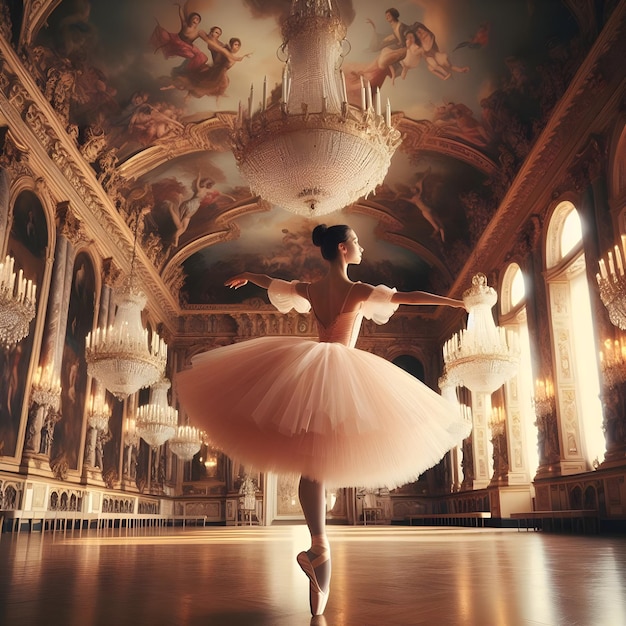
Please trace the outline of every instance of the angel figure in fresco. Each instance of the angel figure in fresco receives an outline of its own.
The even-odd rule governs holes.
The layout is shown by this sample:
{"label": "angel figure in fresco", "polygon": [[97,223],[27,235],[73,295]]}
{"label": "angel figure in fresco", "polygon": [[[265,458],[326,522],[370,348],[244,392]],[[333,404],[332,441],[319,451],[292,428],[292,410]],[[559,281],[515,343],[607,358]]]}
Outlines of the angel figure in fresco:
{"label": "angel figure in fresco", "polygon": [[240,39],[236,37],[231,38],[228,44],[223,44],[219,39],[222,34],[222,29],[216,26],[210,29],[207,46],[211,54],[212,65],[206,64],[197,70],[181,72],[172,76],[172,81],[170,85],[163,87],[163,89],[178,89],[187,92],[187,96],[193,96],[199,98],[206,96],[212,96],[219,97],[224,95],[230,83],[228,72],[236,63],[243,60],[253,53],[247,53],[243,55],[238,55],[242,44]]}
{"label": "angel figure in fresco", "polygon": [[193,43],[199,38],[207,42],[209,38],[206,32],[199,27],[201,16],[196,12],[186,13],[187,3],[183,6],[176,2],[179,10],[180,28],[179,33],[172,33],[163,28],[158,22],[153,32],[150,40],[156,52],[161,51],[165,58],[177,56],[186,59],[178,69],[180,71],[192,71],[198,69],[207,63],[208,57]]}
{"label": "angel figure in fresco", "polygon": [[418,173],[415,183],[409,188],[403,186],[397,190],[396,198],[402,198],[416,207],[433,228],[432,235],[440,238],[442,243],[445,242],[445,235],[443,223],[436,211],[429,203],[424,191],[424,184],[431,174],[430,166],[427,170]]}
{"label": "angel figure in fresco", "polygon": [[426,178],[430,173],[430,168],[425,172],[421,173],[416,182],[411,189],[412,195],[409,200],[412,203],[419,209],[425,219],[430,223],[433,228],[433,235],[438,235],[443,243],[445,239],[443,224],[441,220],[433,208],[426,203],[423,196],[423,185]]}
{"label": "angel figure in fresco", "polygon": [[[424,55],[424,50],[419,39],[414,31],[409,30],[406,34],[405,39],[405,48],[406,52],[404,58],[400,61],[401,71],[401,77],[404,81],[409,70],[417,67]],[[395,72],[392,72],[392,85],[395,81]]]}
{"label": "angel figure in fresco", "polygon": [[177,180],[172,178],[165,179],[153,184],[152,189],[155,198],[160,198],[160,206],[164,207],[174,226],[174,232],[171,239],[171,247],[175,248],[179,246],[180,238],[187,230],[193,217],[203,208],[216,203],[217,199],[224,198],[234,202],[234,198],[214,189],[214,181],[198,173],[191,185],[191,197],[187,193],[184,185]]}
{"label": "angel figure in fresco", "polygon": [[415,32],[420,41],[424,51],[424,56],[428,65],[428,69],[436,76],[444,80],[450,79],[452,72],[465,73],[469,71],[469,66],[457,66],[453,65],[449,58],[448,54],[440,50],[437,44],[434,33],[424,25],[418,23],[415,28]]}
{"label": "angel figure in fresco", "polygon": [[182,112],[170,104],[162,102],[149,103],[150,96],[147,92],[139,90],[132,94],[129,101],[123,108],[118,115],[105,120],[107,127],[109,139],[109,144],[117,147],[118,153],[133,145],[138,144],[142,147],[152,146],[156,141],[171,139],[181,134],[184,130],[184,126],[180,120]]}
{"label": "angel figure in fresco", "polygon": [[390,8],[385,11],[385,18],[392,30],[392,34],[384,35],[377,32],[374,21],[368,18],[367,22],[373,28],[373,37],[369,47],[370,51],[378,53],[377,58],[367,65],[353,67],[346,71],[347,88],[353,100],[358,100],[361,80],[368,81],[373,91],[381,87],[388,76],[395,85],[395,79],[399,74],[404,80],[409,69],[416,68],[423,57],[430,72],[443,80],[449,79],[453,72],[466,73],[470,67],[454,65],[447,54],[439,49],[434,33],[422,23],[418,21],[408,24],[400,21],[398,9]]}
{"label": "angel figure in fresco", "polygon": [[[224,94],[229,84],[227,72],[236,62],[244,60],[250,53],[240,56],[238,53],[241,46],[241,40],[233,37],[227,45],[220,40],[223,30],[218,26],[213,26],[208,33],[198,27],[202,19],[199,13],[186,11],[187,3],[183,6],[176,4],[179,8],[180,29],[178,33],[169,32],[157,23],[150,40],[155,51],[161,51],[166,58],[177,56],[185,59],[182,64],[172,70],[170,83],[161,89],[178,89],[196,97],[207,95],[220,96]],[[211,56],[211,64],[209,58],[195,43],[199,38],[205,43]]]}

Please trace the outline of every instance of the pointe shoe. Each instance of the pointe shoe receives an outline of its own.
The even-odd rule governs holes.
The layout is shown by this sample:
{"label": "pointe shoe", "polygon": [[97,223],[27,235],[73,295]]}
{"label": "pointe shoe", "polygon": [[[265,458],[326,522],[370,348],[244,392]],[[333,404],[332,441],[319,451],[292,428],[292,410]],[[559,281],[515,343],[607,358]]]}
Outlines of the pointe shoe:
{"label": "pointe shoe", "polygon": [[310,608],[313,616],[317,616],[322,615],[326,606],[329,594],[329,589],[324,593],[319,584],[315,572],[315,568],[322,564],[330,559],[330,551],[326,550],[317,556],[311,561],[306,551],[300,552],[297,556],[297,561],[303,571],[310,580]]}

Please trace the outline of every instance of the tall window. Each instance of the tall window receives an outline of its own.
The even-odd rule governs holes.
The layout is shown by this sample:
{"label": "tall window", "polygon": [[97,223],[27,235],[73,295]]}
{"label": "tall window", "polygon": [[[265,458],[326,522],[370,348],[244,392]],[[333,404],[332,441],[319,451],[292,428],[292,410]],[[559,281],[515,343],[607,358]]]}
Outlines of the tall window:
{"label": "tall window", "polygon": [[512,263],[507,268],[503,277],[500,298],[501,314],[500,325],[518,334],[520,345],[520,366],[517,376],[506,384],[506,406],[509,425],[509,444],[511,457],[509,463],[511,471],[528,480],[536,475],[539,462],[537,444],[537,430],[531,399],[533,391],[529,335],[528,334],[524,277],[519,265]]}
{"label": "tall window", "polygon": [[596,346],[582,237],[582,226],[577,210],[571,202],[562,202],[556,208],[549,223],[546,253],[553,339],[554,359],[560,411],[561,437],[565,459],[582,457],[589,467],[603,460],[605,443],[602,427],[602,410],[599,398],[600,388]]}

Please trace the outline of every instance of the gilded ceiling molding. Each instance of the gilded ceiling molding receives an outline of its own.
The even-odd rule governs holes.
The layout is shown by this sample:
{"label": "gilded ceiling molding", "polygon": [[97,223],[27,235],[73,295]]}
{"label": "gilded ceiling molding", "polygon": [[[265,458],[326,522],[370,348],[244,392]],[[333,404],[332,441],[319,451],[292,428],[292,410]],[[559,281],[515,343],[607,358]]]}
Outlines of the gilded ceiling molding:
{"label": "gilded ceiling molding", "polygon": [[9,129],[6,133],[0,156],[0,168],[7,170],[14,181],[23,177],[34,178],[35,175],[29,162],[28,153],[28,149],[17,141]]}
{"label": "gilded ceiling molding", "polygon": [[[377,222],[377,227],[376,231],[383,233],[391,229],[401,229],[405,226],[400,220],[391,213],[389,208],[371,199],[367,199],[356,203],[346,209],[350,213],[355,213],[365,215],[374,218]],[[385,227],[383,230],[383,224]]]}
{"label": "gilded ceiling molding", "polygon": [[76,249],[88,241],[83,230],[81,222],[76,216],[70,205],[70,201],[64,201],[57,204],[55,213],[57,230],[59,234],[69,240]]}
{"label": "gilded ceiling molding", "polygon": [[499,168],[494,162],[478,150],[466,144],[444,135],[443,131],[431,122],[426,120],[415,121],[408,118],[399,119],[398,129],[404,135],[400,149],[414,156],[422,152],[427,152],[445,155],[462,161],[479,170],[489,177],[495,175]]}
{"label": "gilded ceiling molding", "polygon": [[210,135],[218,131],[225,131],[229,133],[234,123],[235,114],[221,113],[203,122],[187,124],[181,134],[177,137],[158,140],[155,144],[134,155],[118,166],[117,173],[127,180],[137,180],[147,173],[171,160],[197,152],[208,151],[224,152],[230,150],[230,144],[222,141],[214,141]]}
{"label": "gilded ceiling molding", "polygon": [[54,10],[60,4],[62,0],[24,0],[23,19],[19,43],[20,49],[29,45],[33,42],[40,30],[47,22],[47,20]]}
{"label": "gilded ceiling molding", "polygon": [[589,41],[595,37],[598,31],[598,24],[596,18],[596,11],[595,2],[588,0],[563,0],[563,2],[575,18],[583,40]]}
{"label": "gilded ceiling molding", "polygon": [[555,181],[560,181],[574,155],[581,151],[586,135],[580,133],[580,128],[587,128],[589,133],[599,132],[605,119],[619,109],[621,102],[621,86],[623,74],[623,43],[626,39],[626,2],[621,2],[617,6],[561,99],[550,114],[548,122],[536,140],[496,212],[474,248],[464,267],[457,277],[450,293],[460,294],[471,281],[471,275],[477,271],[486,272],[503,261],[509,250],[503,242],[511,241],[518,230],[531,214],[541,212],[550,201]]}
{"label": "gilded ceiling molding", "polygon": [[122,275],[122,271],[116,264],[112,257],[109,257],[102,260],[101,269],[102,282],[105,285],[112,288],[118,281]]}
{"label": "gilded ceiling molding", "polygon": [[[69,200],[80,219],[98,243],[103,256],[122,256],[129,271],[133,247],[132,234],[110,198],[98,182],[95,172],[86,161],[73,138],[67,131],[59,117],[5,40],[0,37],[0,106],[18,143],[30,146],[29,159],[33,164],[33,168],[46,175],[49,187],[56,198]],[[174,325],[179,309],[176,297],[164,290],[156,268],[152,266],[144,252],[138,249],[135,270],[148,296],[150,306],[159,312],[157,316],[170,326]]]}

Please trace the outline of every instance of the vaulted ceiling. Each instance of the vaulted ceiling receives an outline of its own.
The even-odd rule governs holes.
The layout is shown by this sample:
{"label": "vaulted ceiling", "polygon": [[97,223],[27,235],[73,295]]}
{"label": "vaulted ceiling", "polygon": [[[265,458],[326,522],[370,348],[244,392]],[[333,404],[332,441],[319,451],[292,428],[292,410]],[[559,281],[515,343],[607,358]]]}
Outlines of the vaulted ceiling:
{"label": "vaulted ceiling", "polygon": [[[270,93],[281,85],[282,65],[276,54],[281,44],[280,21],[289,11],[289,0],[188,0],[180,10],[201,15],[200,29],[220,26],[222,44],[237,37],[242,45],[230,67],[217,68],[203,39],[195,39],[194,59],[183,58],[184,49],[166,43],[181,27],[179,7],[168,0],[69,0],[42,3],[37,20],[14,20],[14,35],[22,41],[22,54],[48,100],[62,99],[67,125],[108,196],[141,206],[140,245],[182,310],[227,308],[258,297],[257,292],[227,290],[221,285],[229,274],[245,269],[286,277],[314,277],[324,270],[310,244],[311,227],[319,222],[352,224],[365,248],[364,264],[353,272],[354,278],[393,285],[401,289],[451,290],[494,217],[501,211],[507,194],[603,27],[615,3],[550,0],[405,0],[395,3],[400,21],[413,29],[420,22],[434,34],[441,57],[399,55],[385,6],[377,0],[338,0],[335,4],[346,24],[350,51],[342,63],[354,103],[358,104],[358,92],[350,89],[363,76],[380,85],[383,100],[390,99],[395,122],[405,138],[383,183],[375,194],[323,219],[298,217],[254,197],[236,167],[230,136],[239,102],[246,102],[253,83],[258,94],[266,76]],[[18,3],[11,4],[16,18],[19,14]]]}

